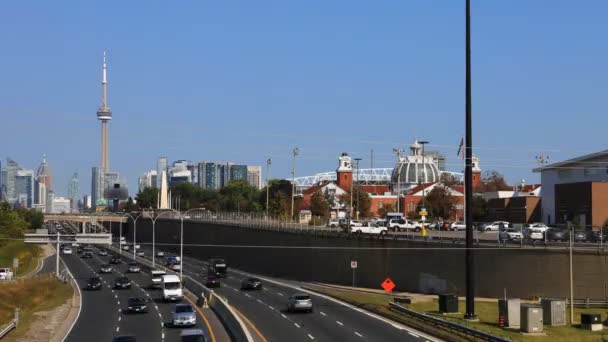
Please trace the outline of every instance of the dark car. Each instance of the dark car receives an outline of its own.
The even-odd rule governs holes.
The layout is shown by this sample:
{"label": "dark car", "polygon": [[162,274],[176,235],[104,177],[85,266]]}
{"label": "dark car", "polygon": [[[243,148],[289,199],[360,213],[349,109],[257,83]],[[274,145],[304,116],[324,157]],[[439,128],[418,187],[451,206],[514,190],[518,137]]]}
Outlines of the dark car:
{"label": "dark car", "polygon": [[117,336],[113,338],[113,342],[136,342],[136,337],[134,336],[128,335],[125,335],[121,336]]}
{"label": "dark car", "polygon": [[241,289],[244,290],[260,290],[264,287],[260,279],[256,278],[247,278],[242,281],[241,285]]}
{"label": "dark car", "polygon": [[552,241],[568,241],[569,239],[569,232],[566,230],[564,230],[556,228],[549,228],[546,232],[547,236],[547,240]]}
{"label": "dark car", "polygon": [[147,303],[146,299],[139,297],[132,297],[128,299],[128,306],[127,311],[130,313],[147,313],[148,311]]}
{"label": "dark car", "polygon": [[121,263],[121,259],[118,257],[112,257],[110,260],[110,264],[119,264]]}
{"label": "dark car", "polygon": [[103,286],[102,283],[101,279],[98,277],[91,277],[88,282],[86,288],[89,290],[101,290]]}
{"label": "dark car", "polygon": [[131,281],[126,277],[119,277],[115,279],[114,284],[114,288],[119,289],[126,289],[131,287]]}
{"label": "dark car", "polygon": [[213,275],[208,275],[206,279],[206,286],[211,288],[212,287],[220,287],[221,285],[220,277]]}

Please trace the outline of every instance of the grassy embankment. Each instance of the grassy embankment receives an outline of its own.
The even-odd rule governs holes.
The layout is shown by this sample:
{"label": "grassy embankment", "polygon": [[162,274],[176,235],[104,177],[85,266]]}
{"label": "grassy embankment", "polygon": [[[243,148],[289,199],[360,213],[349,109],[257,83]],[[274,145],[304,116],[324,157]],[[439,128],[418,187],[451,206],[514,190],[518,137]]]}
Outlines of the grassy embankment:
{"label": "grassy embankment", "polygon": [[[412,310],[429,314],[499,336],[505,337],[515,341],[561,342],[580,341],[608,341],[608,332],[592,332],[580,329],[578,325],[570,326],[544,326],[545,335],[523,335],[516,331],[508,330],[498,327],[498,307],[497,302],[477,301],[475,307],[480,322],[468,322],[463,319],[463,313],[451,315],[443,315],[438,312],[438,303],[436,298],[432,301],[403,305]],[[331,289],[315,286],[309,286],[313,290],[338,298],[366,309],[375,312],[406,322],[410,321],[415,328],[415,322],[410,317],[388,309],[388,303],[393,300],[391,296],[376,294],[361,293],[337,289]],[[583,309],[575,308],[575,321],[580,318],[580,313],[597,313],[602,314],[602,320],[607,318],[605,309]],[[465,305],[464,301],[460,301],[460,311],[464,311]],[[428,327],[423,323],[423,327]],[[420,330],[424,331],[420,326]]]}

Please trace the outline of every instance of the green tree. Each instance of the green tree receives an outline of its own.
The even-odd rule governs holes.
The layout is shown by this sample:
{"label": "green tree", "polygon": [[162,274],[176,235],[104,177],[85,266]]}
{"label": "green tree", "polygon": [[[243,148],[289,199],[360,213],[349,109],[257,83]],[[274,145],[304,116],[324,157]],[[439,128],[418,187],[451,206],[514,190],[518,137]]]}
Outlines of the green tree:
{"label": "green tree", "polygon": [[330,209],[330,205],[322,191],[318,189],[311,197],[310,204],[311,212],[313,216],[321,217],[325,219],[329,216]]}
{"label": "green tree", "polygon": [[140,192],[136,196],[137,206],[141,209],[153,208],[156,209],[157,207],[159,192],[157,188],[146,187]]}
{"label": "green tree", "polygon": [[449,187],[441,184],[438,184],[429,192],[425,198],[425,203],[427,211],[432,218],[437,218],[441,217],[445,218],[449,217],[450,212],[452,208],[456,202],[456,199],[451,195]]}

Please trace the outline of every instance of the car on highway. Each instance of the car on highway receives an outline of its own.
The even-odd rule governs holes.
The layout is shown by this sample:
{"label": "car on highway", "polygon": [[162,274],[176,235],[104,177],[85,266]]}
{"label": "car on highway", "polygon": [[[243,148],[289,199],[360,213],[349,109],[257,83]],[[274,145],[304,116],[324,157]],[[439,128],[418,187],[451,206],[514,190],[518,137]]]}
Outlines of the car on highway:
{"label": "car on highway", "polygon": [[535,241],[544,240],[544,234],[540,231],[529,228],[524,228],[523,233],[524,240]]}
{"label": "car on highway", "polygon": [[258,278],[253,277],[249,277],[244,279],[241,283],[241,289],[244,290],[262,290],[263,286],[262,281]]}
{"label": "car on highway", "polygon": [[104,273],[104,274],[108,273],[112,273],[112,266],[109,264],[105,264],[101,266],[100,269],[99,273]]}
{"label": "car on highway", "polygon": [[180,335],[181,339],[180,341],[183,342],[205,342],[207,341],[206,337],[204,333],[201,329],[186,329],[182,331]]}
{"label": "car on highway", "polygon": [[165,255],[166,254],[162,251],[157,251],[156,254],[157,257],[164,257]]}
{"label": "car on highway", "polygon": [[83,258],[89,259],[94,257],[93,256],[92,252],[86,251],[81,254],[82,259]]}
{"label": "car on highway", "polygon": [[71,248],[66,246],[66,247],[63,248],[62,253],[64,255],[72,255],[73,253],[72,249]]}
{"label": "car on highway", "polygon": [[502,229],[499,233],[499,239],[502,241],[509,241],[513,242],[517,241],[518,242],[522,240],[523,238],[522,232],[518,230],[513,228],[505,228],[507,229]]}
{"label": "car on highway", "polygon": [[196,316],[195,309],[189,304],[176,304],[173,311],[171,324],[175,327],[184,326],[196,326]]}
{"label": "car on highway", "polygon": [[138,273],[142,270],[141,269],[140,265],[136,262],[130,262],[127,271],[129,273]]}
{"label": "car on highway", "polygon": [[132,297],[128,298],[128,303],[127,312],[130,313],[146,313],[148,312],[147,301],[145,298],[139,297]]}
{"label": "car on highway", "polygon": [[292,312],[304,311],[305,312],[313,312],[313,305],[311,297],[307,294],[303,293],[295,293],[288,298],[287,311],[291,313]]}
{"label": "car on highway", "polygon": [[102,250],[99,250],[98,254],[101,256],[106,256],[108,255],[108,251],[104,249],[100,249]]}
{"label": "car on highway", "polygon": [[132,283],[131,282],[127,277],[122,276],[117,278],[114,281],[114,288],[117,289],[126,289],[131,288]]}
{"label": "car on highway", "polygon": [[137,342],[136,339],[136,337],[131,335],[120,335],[122,336],[117,336],[113,338],[112,342]]}
{"label": "car on highway", "polygon": [[561,229],[557,228],[549,228],[545,233],[547,237],[545,238],[549,241],[559,241],[563,242],[569,240],[569,232],[566,230]]}
{"label": "car on highway", "polygon": [[207,275],[205,283],[206,286],[210,288],[214,288],[222,286],[221,285],[221,278],[216,275],[210,274],[211,275]]}
{"label": "car on highway", "polygon": [[464,221],[460,221],[456,222],[453,222],[450,226],[450,230],[455,231],[466,230],[466,225]]}
{"label": "car on highway", "polygon": [[508,228],[510,224],[508,223],[510,222],[502,221],[497,221],[495,222],[489,223],[483,226],[483,231],[498,231],[504,228]]}
{"label": "car on highway", "polygon": [[121,259],[118,257],[112,257],[110,260],[110,264],[119,264],[121,263]]}
{"label": "car on highway", "polygon": [[86,289],[89,290],[100,290],[103,288],[102,281],[99,277],[90,277],[87,283]]}

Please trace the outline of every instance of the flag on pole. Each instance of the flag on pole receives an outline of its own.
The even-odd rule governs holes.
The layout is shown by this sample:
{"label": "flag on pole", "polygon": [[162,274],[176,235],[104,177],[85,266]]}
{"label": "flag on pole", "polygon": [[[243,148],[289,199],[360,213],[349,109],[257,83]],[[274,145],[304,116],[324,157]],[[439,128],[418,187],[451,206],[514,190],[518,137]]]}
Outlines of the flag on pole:
{"label": "flag on pole", "polygon": [[460,142],[457,154],[457,156],[461,156],[461,157],[464,161],[464,150],[463,152],[464,144],[464,138],[461,138],[461,142]]}

